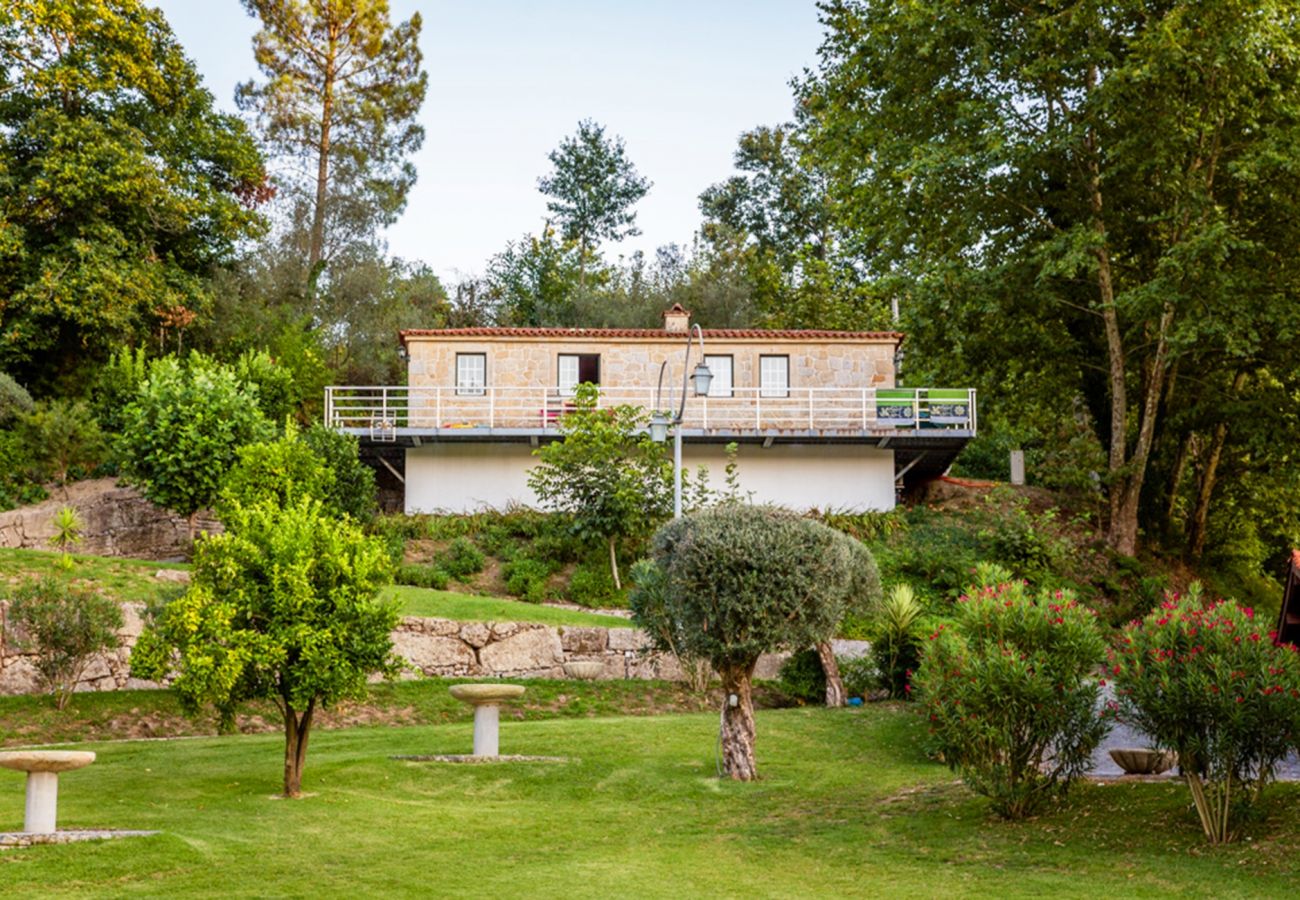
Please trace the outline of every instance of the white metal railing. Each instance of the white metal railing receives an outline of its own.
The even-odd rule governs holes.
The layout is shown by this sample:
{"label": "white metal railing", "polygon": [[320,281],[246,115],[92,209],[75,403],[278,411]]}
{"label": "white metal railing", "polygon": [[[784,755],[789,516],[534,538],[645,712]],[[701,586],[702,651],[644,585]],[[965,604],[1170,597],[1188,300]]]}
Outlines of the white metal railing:
{"label": "white metal railing", "polygon": [[[904,429],[976,431],[975,389],[897,388],[791,388],[782,395],[763,388],[736,388],[730,396],[688,397],[682,427],[705,431],[752,431],[849,432]],[[366,433],[376,439],[394,439],[399,429],[419,431],[462,429],[556,429],[559,417],[573,408],[573,393],[553,387],[487,387],[474,390],[447,386],[327,386],[324,417],[328,426]],[[653,410],[656,401],[654,387],[601,387],[598,405],[604,407],[627,404]],[[660,404],[675,411],[678,402],[665,391]]]}

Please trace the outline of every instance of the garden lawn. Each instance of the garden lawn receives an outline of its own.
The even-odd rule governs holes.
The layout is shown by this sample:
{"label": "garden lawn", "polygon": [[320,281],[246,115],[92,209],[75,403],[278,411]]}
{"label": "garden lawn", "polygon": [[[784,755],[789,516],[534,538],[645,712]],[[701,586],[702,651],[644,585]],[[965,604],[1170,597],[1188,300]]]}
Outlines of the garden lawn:
{"label": "garden lawn", "polygon": [[531,622],[552,625],[620,627],[632,627],[628,619],[576,610],[534,604],[503,598],[470,595],[431,589],[394,585],[386,589],[386,595],[399,600],[401,615],[435,617],[463,621]]}
{"label": "garden lawn", "polygon": [[[156,837],[0,852],[0,894],[14,896],[447,896],[536,897],[829,896],[1274,897],[1292,894],[1300,862],[1300,793],[1291,785],[1277,786],[1249,842],[1216,850],[1204,846],[1183,787],[1145,784],[1084,788],[1065,808],[1024,824],[1002,824],[922,752],[924,729],[913,711],[874,706],[860,711],[778,710],[758,714],[758,760],[763,779],[754,784],[722,783],[713,777],[716,714],[502,722],[502,752],[574,756],[572,762],[457,765],[393,761],[389,754],[468,752],[472,735],[466,724],[320,731],[312,738],[301,801],[273,799],[279,787],[281,741],[272,735],[89,745],[101,755],[96,765],[61,777],[61,826],[160,829]],[[22,777],[0,771],[0,830],[18,828],[22,817]]]}
{"label": "garden lawn", "polygon": [[[151,602],[177,589],[177,584],[157,580],[154,576],[159,569],[189,569],[188,563],[162,562],[88,555],[73,553],[74,563],[69,575],[73,580],[87,585],[120,602]],[[0,599],[7,595],[6,586],[15,586],[24,578],[55,574],[65,577],[66,572],[60,567],[61,553],[53,551],[0,548]]]}

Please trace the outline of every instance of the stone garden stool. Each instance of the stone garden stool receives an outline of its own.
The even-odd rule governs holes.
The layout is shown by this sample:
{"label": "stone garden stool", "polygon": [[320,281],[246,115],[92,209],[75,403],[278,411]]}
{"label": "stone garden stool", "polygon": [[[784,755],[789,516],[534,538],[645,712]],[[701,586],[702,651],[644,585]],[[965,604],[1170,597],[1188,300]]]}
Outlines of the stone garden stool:
{"label": "stone garden stool", "polygon": [[475,706],[473,741],[473,757],[495,757],[499,755],[499,724],[498,707],[501,702],[519,697],[525,693],[526,688],[520,685],[493,683],[479,684],[455,684],[449,688],[452,697]]}
{"label": "stone garden stool", "polygon": [[58,786],[58,773],[84,767],[95,761],[96,753],[87,751],[51,751],[22,750],[0,752],[0,767],[27,772],[24,831],[33,834],[50,834],[55,833]]}

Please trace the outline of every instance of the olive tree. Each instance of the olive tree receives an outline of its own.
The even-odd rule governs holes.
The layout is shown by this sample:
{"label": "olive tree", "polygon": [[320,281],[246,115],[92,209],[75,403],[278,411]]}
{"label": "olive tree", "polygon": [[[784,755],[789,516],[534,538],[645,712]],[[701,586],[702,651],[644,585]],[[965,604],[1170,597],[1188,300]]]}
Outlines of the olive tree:
{"label": "olive tree", "polygon": [[656,532],[652,556],[663,573],[663,589],[647,596],[657,596],[661,609],[633,608],[638,622],[667,619],[672,627],[652,629],[652,634],[670,633],[683,652],[709,661],[721,678],[724,694],[721,728],[722,764],[727,777],[748,781],[756,777],[752,683],[755,666],[761,654],[783,648],[801,648],[816,644],[832,633],[858,587],[872,578],[859,572],[870,554],[856,549],[853,539],[824,525],[772,507],[726,504],[675,520]]}
{"label": "olive tree", "polygon": [[397,621],[396,607],[378,597],[389,576],[390,562],[381,541],[365,535],[350,519],[334,519],[323,513],[321,501],[304,495],[285,508],[267,500],[248,507],[236,505],[226,512],[227,533],[200,538],[190,588],[154,617],[131,652],[132,674],[156,681],[174,673],[172,686],[189,712],[210,704],[228,716],[241,701],[263,698],[272,700],[282,713],[285,735],[283,792],[288,797],[299,796],[311,725],[316,708],[364,695],[369,675],[396,671],[390,634]]}

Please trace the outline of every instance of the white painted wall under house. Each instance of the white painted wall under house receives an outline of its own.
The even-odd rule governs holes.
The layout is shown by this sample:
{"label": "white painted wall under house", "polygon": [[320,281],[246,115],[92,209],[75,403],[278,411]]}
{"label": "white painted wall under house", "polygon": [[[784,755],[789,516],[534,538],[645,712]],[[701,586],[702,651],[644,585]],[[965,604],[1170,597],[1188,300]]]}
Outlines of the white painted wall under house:
{"label": "white painted wall under house", "polygon": [[[755,502],[772,503],[798,510],[816,509],[844,511],[888,510],[894,507],[894,453],[870,445],[778,444],[766,449],[757,444],[742,444],[738,456],[740,489],[753,492]],[[478,443],[438,442],[406,450],[406,513],[470,512],[486,508],[503,509],[512,503],[536,506],[538,501],[527,486],[527,472],[537,462],[527,443]],[[724,488],[726,457],[723,445],[686,443],[683,449],[683,466],[694,472],[701,464],[709,467],[711,487]]]}

